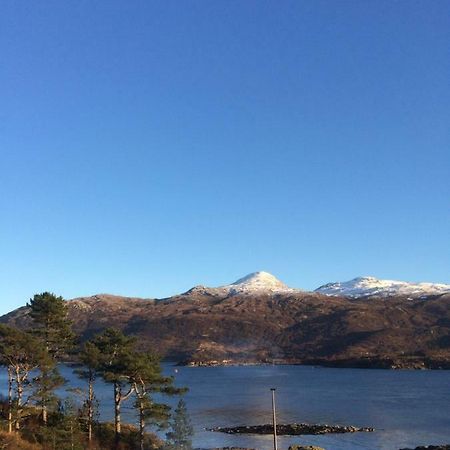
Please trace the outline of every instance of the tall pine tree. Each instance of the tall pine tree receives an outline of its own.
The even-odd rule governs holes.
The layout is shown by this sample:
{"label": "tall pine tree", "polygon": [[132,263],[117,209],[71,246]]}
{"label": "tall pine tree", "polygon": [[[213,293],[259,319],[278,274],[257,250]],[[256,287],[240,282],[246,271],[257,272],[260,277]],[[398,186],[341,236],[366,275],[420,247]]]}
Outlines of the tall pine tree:
{"label": "tall pine tree", "polygon": [[30,378],[32,371],[38,368],[46,358],[47,354],[39,340],[29,333],[0,323],[0,347],[1,363],[8,368],[9,381],[8,386],[8,430],[12,430],[14,421],[16,430],[20,428],[21,421],[24,410],[31,398],[29,390],[31,381]]}
{"label": "tall pine tree", "polygon": [[171,430],[166,435],[168,442],[168,446],[170,450],[192,450],[192,438],[194,431],[187,411],[186,404],[183,399],[180,398],[171,423]]}
{"label": "tall pine tree", "polygon": [[68,318],[68,310],[67,305],[63,298],[48,292],[34,295],[28,304],[30,308],[30,316],[33,320],[33,331],[38,337],[42,339],[49,354],[55,359],[64,354],[72,348],[74,340],[74,334],[72,330],[72,323]]}
{"label": "tall pine tree", "polygon": [[130,361],[129,374],[129,378],[134,390],[136,397],[135,407],[138,411],[139,417],[139,426],[140,450],[144,450],[145,430],[147,423],[161,429],[166,427],[170,415],[169,413],[170,409],[167,405],[155,402],[151,394],[159,392],[168,395],[184,393],[187,389],[177,388],[173,386],[173,377],[163,376],[159,360],[156,356],[148,353],[139,352],[135,352]]}
{"label": "tall pine tree", "polygon": [[74,335],[71,328],[71,322],[67,316],[67,306],[63,298],[48,292],[45,292],[40,294],[36,294],[30,301],[28,305],[30,308],[30,315],[33,320],[33,326],[32,331],[42,342],[47,353],[47,358],[39,365],[40,373],[35,379],[37,386],[35,393],[38,405],[40,405],[42,412],[42,421],[47,424],[48,407],[55,402],[54,390],[63,384],[64,380],[60,375],[56,364],[58,359],[73,347]]}
{"label": "tall pine tree", "polygon": [[100,350],[93,341],[88,341],[83,346],[78,355],[78,360],[84,367],[75,371],[82,378],[88,381],[88,394],[85,403],[88,434],[88,441],[91,442],[92,438],[95,407],[95,403],[94,382],[101,363],[101,355]]}
{"label": "tall pine tree", "polygon": [[121,431],[121,405],[125,401],[134,393],[134,387],[130,381],[130,367],[134,352],[135,338],[126,336],[119,330],[112,328],[105,330],[102,334],[95,337],[92,342],[98,349],[101,357],[98,370],[105,382],[113,384],[114,396],[114,406],[115,428],[116,441],[118,441]]}

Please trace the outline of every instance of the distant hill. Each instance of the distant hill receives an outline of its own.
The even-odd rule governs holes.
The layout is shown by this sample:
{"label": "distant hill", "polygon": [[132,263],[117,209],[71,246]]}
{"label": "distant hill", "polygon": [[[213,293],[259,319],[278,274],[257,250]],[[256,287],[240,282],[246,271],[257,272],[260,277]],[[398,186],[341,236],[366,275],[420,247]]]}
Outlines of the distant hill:
{"label": "distant hill", "polygon": [[[318,292],[307,292],[287,287],[269,274],[258,272],[230,285],[217,288],[196,287],[182,294],[166,299],[142,299],[101,294],[68,301],[70,315],[77,333],[85,340],[110,325],[137,336],[141,349],[153,348],[167,359],[196,364],[281,362],[292,363],[313,363],[337,366],[382,367],[450,368],[450,294],[445,292],[426,296],[395,295],[357,299],[339,296],[328,296]],[[28,308],[24,307],[3,316],[0,320],[20,327],[29,325]]]}
{"label": "distant hill", "polygon": [[414,299],[420,298],[425,299],[430,296],[448,293],[450,293],[450,285],[446,284],[428,283],[415,283],[391,280],[381,280],[374,277],[359,277],[346,282],[341,282],[329,283],[318,288],[315,292],[333,296],[344,296],[354,298],[384,297],[403,296]]}

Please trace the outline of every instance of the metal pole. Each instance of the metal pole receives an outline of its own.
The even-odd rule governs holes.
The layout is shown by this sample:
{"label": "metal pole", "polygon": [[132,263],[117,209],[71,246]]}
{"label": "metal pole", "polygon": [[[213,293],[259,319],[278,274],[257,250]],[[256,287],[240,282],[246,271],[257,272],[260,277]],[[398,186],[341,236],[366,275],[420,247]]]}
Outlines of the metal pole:
{"label": "metal pole", "polygon": [[277,430],[276,413],[275,398],[275,394],[276,388],[271,388],[272,396],[272,408],[273,428],[273,442],[274,450],[278,450],[277,441]]}

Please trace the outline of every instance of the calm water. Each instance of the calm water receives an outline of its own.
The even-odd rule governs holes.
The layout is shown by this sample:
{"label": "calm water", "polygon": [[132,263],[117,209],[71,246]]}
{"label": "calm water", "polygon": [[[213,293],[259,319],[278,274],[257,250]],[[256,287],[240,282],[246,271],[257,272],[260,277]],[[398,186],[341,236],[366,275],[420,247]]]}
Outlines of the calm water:
{"label": "calm water", "polygon": [[[271,423],[271,404],[270,387],[277,387],[278,422],[302,422],[335,424],[376,427],[375,433],[363,433],[317,436],[279,437],[279,449],[285,449],[292,443],[316,445],[332,450],[381,449],[397,450],[403,447],[413,447],[426,444],[450,443],[450,371],[401,371],[317,368],[306,366],[283,366],[192,368],[183,367],[175,369],[172,364],[164,364],[166,373],[175,375],[177,385],[190,387],[190,391],[185,397],[196,432],[194,443],[196,447],[243,446],[261,449],[272,449],[271,436],[232,436],[204,431],[204,427]],[[102,418],[111,419],[111,386],[98,382],[96,393],[102,404]],[[63,375],[78,386],[83,387],[83,382],[77,379],[68,367],[63,367]],[[135,419],[129,403],[124,405],[124,419],[133,423]],[[177,398],[168,402],[176,404]],[[7,386],[3,381],[2,390]],[[2,381],[6,380],[3,372]]]}

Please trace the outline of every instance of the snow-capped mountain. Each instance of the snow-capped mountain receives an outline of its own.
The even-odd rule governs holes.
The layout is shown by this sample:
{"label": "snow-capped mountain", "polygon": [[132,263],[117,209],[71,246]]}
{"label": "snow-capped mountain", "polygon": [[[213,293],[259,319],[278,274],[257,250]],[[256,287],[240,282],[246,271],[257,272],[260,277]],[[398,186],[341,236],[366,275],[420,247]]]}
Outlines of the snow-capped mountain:
{"label": "snow-capped mountain", "polygon": [[289,287],[271,274],[267,272],[263,271],[252,273],[240,279],[229,285],[221,287],[229,290],[231,294],[245,293],[262,292],[278,293],[279,292],[297,292],[298,290]]}
{"label": "snow-capped mountain", "polygon": [[354,298],[380,297],[403,296],[407,296],[411,298],[416,298],[447,293],[450,293],[450,285],[446,284],[420,283],[414,283],[391,280],[381,280],[374,277],[360,277],[344,282],[328,283],[316,289],[315,292],[331,296],[344,296]]}
{"label": "snow-capped mountain", "polygon": [[289,293],[301,292],[300,290],[291,288],[285,284],[268,272],[261,271],[252,273],[228,285],[217,287],[206,287],[201,285],[196,286],[185,293],[186,294],[194,294],[192,293],[215,295],[228,295],[226,296],[242,294],[266,294]]}
{"label": "snow-capped mountain", "polygon": [[[383,280],[368,276],[369,277],[360,277],[344,282],[335,282],[326,284],[319,287],[314,292],[330,296],[343,296],[353,298],[361,298],[401,296],[411,298],[424,298],[429,296],[450,293],[450,284],[414,283],[391,280]],[[189,295],[194,294],[226,297],[235,295],[266,294],[266,295],[292,293],[300,293],[305,291],[289,287],[270,273],[262,271],[252,273],[230,284],[217,287],[207,287],[202,285],[196,286],[182,295]]]}

